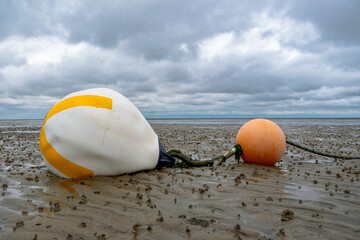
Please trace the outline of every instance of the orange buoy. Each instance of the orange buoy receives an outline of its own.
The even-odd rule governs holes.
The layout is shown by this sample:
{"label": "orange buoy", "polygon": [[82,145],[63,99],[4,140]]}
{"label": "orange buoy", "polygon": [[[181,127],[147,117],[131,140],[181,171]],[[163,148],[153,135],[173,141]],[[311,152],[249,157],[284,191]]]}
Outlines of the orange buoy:
{"label": "orange buoy", "polygon": [[236,140],[236,144],[240,145],[242,149],[242,154],[241,156],[245,163],[255,163],[263,165],[273,165],[280,160],[283,155],[285,151],[286,145],[285,135],[279,126],[273,122],[269,120],[265,119],[254,119],[244,124],[240,129],[237,135]]}

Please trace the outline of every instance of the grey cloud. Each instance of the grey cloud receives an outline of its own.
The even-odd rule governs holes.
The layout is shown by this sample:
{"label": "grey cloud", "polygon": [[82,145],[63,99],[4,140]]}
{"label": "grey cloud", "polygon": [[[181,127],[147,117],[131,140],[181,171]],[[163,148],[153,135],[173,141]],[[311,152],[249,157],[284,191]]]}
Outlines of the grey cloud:
{"label": "grey cloud", "polygon": [[[109,87],[120,92],[135,102],[140,109],[150,116],[164,115],[213,114],[233,115],[240,114],[264,114],[268,111],[315,113],[319,110],[331,112],[342,111],[354,111],[356,116],[360,116],[359,86],[360,82],[360,30],[356,25],[359,21],[360,4],[354,1],[315,1],[250,1],[160,1],[75,1],[31,1],[18,4],[2,1],[0,5],[0,44],[15,37],[26,39],[53,36],[64,44],[73,47],[85,45],[84,49],[72,52],[66,48],[58,63],[36,64],[28,62],[20,44],[18,50],[0,49],[0,99],[10,99],[17,103],[0,104],[0,116],[20,116],[19,111],[29,108],[28,100],[36,102],[37,110],[25,114],[42,116],[54,101],[35,97],[40,96],[58,99],[73,91],[94,87]],[[210,59],[202,59],[200,45],[205,41],[221,34],[231,32],[235,35],[230,50]],[[261,45],[251,45],[253,39],[245,41],[250,31],[268,29],[255,20],[265,12],[270,20],[275,19],[280,23],[289,21],[300,29],[290,29],[284,34],[277,28],[261,32],[259,36],[265,45],[271,41],[273,45],[267,49]],[[293,60],[286,59],[292,50],[295,56]],[[237,47],[248,47],[244,52],[238,52]],[[313,31],[316,37],[306,36]],[[306,28],[302,33],[300,27]],[[19,101],[25,97],[27,101]]]}
{"label": "grey cloud", "polygon": [[32,37],[40,35],[54,34],[58,32],[56,25],[56,21],[52,22],[51,17],[53,15],[52,9],[54,9],[54,3],[51,1],[9,1],[5,0],[0,2],[0,39],[4,39],[10,36],[15,35],[19,35],[28,37]]}
{"label": "grey cloud", "polygon": [[57,17],[61,22],[65,29],[69,30],[69,40],[76,43],[82,41],[89,41],[94,44],[104,47],[111,48],[116,46],[120,42],[125,41],[129,48],[128,51],[151,60],[168,59],[176,59],[181,57],[175,49],[182,43],[193,43],[220,32],[224,32],[234,30],[242,31],[248,27],[247,18],[256,11],[260,11],[267,7],[273,6],[266,1],[257,1],[252,4],[230,1],[210,1],[206,2],[190,1],[154,1],[150,2],[138,1],[123,2],[103,1],[99,3],[83,1],[81,6],[76,9],[70,14],[57,14]]}
{"label": "grey cloud", "polygon": [[318,28],[322,35],[323,41],[330,41],[334,44],[349,45],[358,46],[360,39],[360,30],[359,26],[360,18],[359,12],[360,6],[360,2],[356,0],[342,1],[330,1],[324,0],[316,1],[307,0],[303,1],[294,1],[289,13],[292,17],[311,22]]}
{"label": "grey cloud", "polygon": [[4,48],[0,48],[0,69],[1,67],[12,66],[18,66],[26,64],[26,59],[20,56],[17,56],[16,53],[15,53]]}
{"label": "grey cloud", "polygon": [[336,50],[330,49],[328,51],[324,52],[324,57],[332,66],[336,67],[345,71],[360,71],[360,47],[359,45],[355,47],[344,47]]}

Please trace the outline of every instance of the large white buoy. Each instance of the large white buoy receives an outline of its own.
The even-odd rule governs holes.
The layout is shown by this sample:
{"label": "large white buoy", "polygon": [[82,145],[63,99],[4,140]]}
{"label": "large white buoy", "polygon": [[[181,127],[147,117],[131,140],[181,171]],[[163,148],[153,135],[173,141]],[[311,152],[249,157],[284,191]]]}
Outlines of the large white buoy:
{"label": "large white buoy", "polygon": [[77,92],[68,95],[58,102],[48,113],[44,121],[40,136],[40,147],[45,164],[51,172],[61,177],[70,178],[84,178],[99,175],[116,175],[150,169],[172,166],[175,160],[168,156],[158,137],[141,113],[126,97],[113,90],[101,88],[96,88]]}

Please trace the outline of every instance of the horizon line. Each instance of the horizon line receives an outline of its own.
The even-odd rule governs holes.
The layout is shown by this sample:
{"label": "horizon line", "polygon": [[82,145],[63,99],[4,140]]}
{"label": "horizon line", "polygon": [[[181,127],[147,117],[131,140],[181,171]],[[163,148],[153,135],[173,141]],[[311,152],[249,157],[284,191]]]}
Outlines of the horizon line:
{"label": "horizon line", "polygon": [[[186,119],[255,119],[259,118],[268,119],[360,119],[360,117],[317,117],[313,116],[315,117],[148,117],[150,118],[145,117],[146,120],[168,120],[175,119],[173,120]],[[0,121],[25,120],[43,120],[45,119],[33,118],[18,118],[10,119],[12,118],[6,119],[7,118],[1,119],[0,117]]]}

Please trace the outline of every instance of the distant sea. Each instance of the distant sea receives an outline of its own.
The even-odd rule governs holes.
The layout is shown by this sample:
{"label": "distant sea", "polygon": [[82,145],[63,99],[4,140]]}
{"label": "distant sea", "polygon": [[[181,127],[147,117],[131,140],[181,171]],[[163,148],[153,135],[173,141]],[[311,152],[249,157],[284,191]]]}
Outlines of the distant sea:
{"label": "distant sea", "polygon": [[[354,126],[360,126],[360,118],[278,118],[274,119],[269,119],[281,126],[311,125],[332,126],[345,126],[349,125]],[[240,118],[180,118],[178,119],[147,119],[151,125],[156,124],[180,124],[203,125],[242,125],[252,119]],[[3,131],[16,131],[27,132],[40,131],[41,125],[42,127],[43,120],[0,120],[0,133],[6,133]]]}
{"label": "distant sea", "polygon": [[[360,118],[274,118],[276,119],[268,118],[273,121],[279,125],[360,125]],[[210,124],[233,125],[242,125],[254,118],[208,118],[210,119],[204,118],[180,118],[178,119],[148,119],[150,124]]]}

